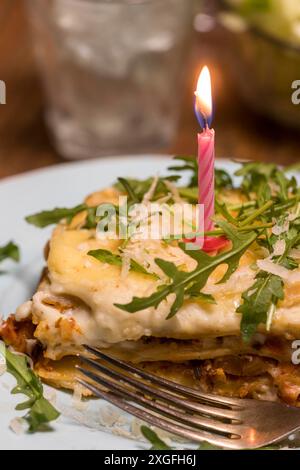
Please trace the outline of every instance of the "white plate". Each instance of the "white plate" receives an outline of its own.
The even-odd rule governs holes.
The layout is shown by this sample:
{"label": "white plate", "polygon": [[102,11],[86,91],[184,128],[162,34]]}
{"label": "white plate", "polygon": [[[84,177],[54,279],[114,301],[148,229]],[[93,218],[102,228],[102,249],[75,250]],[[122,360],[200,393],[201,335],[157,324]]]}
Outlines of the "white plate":
{"label": "white plate", "polygon": [[[1,221],[0,246],[12,239],[20,245],[22,258],[19,266],[9,262],[1,264],[1,270],[6,268],[7,274],[0,276],[0,312],[5,315],[15,311],[16,307],[33,294],[43,266],[43,248],[53,228],[41,230],[27,224],[24,220],[25,216],[42,210],[57,207],[71,207],[81,202],[86,195],[98,189],[108,186],[114,182],[118,176],[126,176],[142,178],[159,173],[164,174],[171,161],[170,157],[162,156],[141,155],[134,157],[115,157],[86,162],[69,163],[32,172],[4,180],[0,184],[0,207]],[[38,433],[34,435],[23,434],[17,435],[9,429],[10,420],[18,415],[14,408],[15,404],[22,400],[22,396],[13,397],[8,393],[14,380],[6,375],[0,377],[0,449],[134,449],[149,448],[148,444],[112,434],[111,428],[102,426],[103,420],[107,423],[108,405],[100,400],[91,400],[86,410],[80,411],[73,408],[71,395],[63,392],[56,392],[57,406],[62,412],[62,416],[53,425],[53,432]],[[121,415],[113,427],[115,433],[116,429],[125,434],[132,425],[130,416]],[[231,171],[237,166],[229,161],[218,161],[218,165]],[[48,393],[51,388],[46,387]]]}

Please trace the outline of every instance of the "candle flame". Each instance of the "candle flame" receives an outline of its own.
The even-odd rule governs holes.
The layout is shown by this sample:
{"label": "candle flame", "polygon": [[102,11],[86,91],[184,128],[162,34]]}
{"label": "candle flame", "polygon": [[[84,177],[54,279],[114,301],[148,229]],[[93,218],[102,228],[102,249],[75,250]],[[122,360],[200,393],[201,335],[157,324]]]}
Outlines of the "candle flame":
{"label": "candle flame", "polygon": [[204,66],[202,69],[198,79],[197,86],[195,93],[196,99],[195,106],[196,116],[202,128],[211,123],[212,113],[212,101],[211,80],[210,73],[208,67]]}

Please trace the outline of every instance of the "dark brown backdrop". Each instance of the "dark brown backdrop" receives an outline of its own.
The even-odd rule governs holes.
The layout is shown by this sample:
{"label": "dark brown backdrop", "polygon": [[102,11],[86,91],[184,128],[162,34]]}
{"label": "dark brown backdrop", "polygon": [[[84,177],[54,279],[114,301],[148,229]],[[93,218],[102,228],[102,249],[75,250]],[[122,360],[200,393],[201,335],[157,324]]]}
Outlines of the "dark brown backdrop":
{"label": "dark brown backdrop", "polygon": [[[0,79],[7,83],[7,105],[0,105],[0,178],[35,168],[57,163],[63,161],[52,146],[43,122],[43,113],[44,101],[36,71],[24,9],[23,0],[10,0],[8,4],[11,11],[5,12],[4,7],[0,7]],[[221,156],[287,163],[297,162],[299,158],[299,132],[280,128],[275,125],[260,118],[248,110],[239,100],[229,78],[224,73],[220,51],[220,43],[224,48],[224,42],[218,30],[198,37],[194,53],[194,63],[207,61],[213,71],[213,76],[217,77],[215,85],[215,97],[218,108],[214,125],[217,135],[217,156]],[[171,153],[194,153],[196,149],[196,137],[197,127],[192,108],[192,99],[195,73],[188,80],[185,98],[183,101],[180,126],[175,140],[168,149],[160,149]]]}

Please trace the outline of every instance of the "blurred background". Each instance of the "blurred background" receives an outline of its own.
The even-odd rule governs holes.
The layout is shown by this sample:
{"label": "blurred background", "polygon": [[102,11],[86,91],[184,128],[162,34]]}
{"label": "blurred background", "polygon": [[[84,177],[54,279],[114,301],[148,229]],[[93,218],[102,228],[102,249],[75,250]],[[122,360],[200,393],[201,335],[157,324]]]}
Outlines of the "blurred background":
{"label": "blurred background", "polygon": [[298,90],[291,87],[300,79],[300,0],[41,0],[0,0],[0,79],[6,83],[6,104],[0,104],[0,178],[32,169],[70,160],[121,154],[155,153],[196,154],[198,125],[193,111],[194,91],[199,72],[204,63],[209,66],[212,76],[215,114],[213,125],[217,133],[216,151],[218,157],[260,160],[286,164],[299,162],[300,124],[300,106],[291,102]]}

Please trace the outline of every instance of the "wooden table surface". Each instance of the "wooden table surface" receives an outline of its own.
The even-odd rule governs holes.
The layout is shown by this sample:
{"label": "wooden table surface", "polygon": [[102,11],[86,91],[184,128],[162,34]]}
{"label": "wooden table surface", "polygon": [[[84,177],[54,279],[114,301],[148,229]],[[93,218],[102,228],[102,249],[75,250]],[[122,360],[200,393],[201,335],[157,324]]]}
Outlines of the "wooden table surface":
{"label": "wooden table surface", "polygon": [[[5,12],[5,7],[0,7],[0,79],[5,81],[7,86],[7,105],[0,105],[0,178],[37,168],[59,163],[63,161],[52,145],[43,120],[45,102],[36,70],[27,22],[24,10],[23,0],[8,0],[9,11]],[[218,110],[214,125],[217,135],[217,157],[231,157],[283,163],[293,163],[299,161],[299,132],[281,128],[263,120],[248,110],[237,97],[229,78],[223,75],[219,49],[220,37],[213,32],[202,35],[195,48],[194,55],[200,62],[207,61],[214,69],[215,76],[222,77],[222,85],[218,86],[217,100]],[[183,100],[180,124],[176,138],[170,147],[161,151],[172,153],[195,153],[197,125],[191,104],[194,80],[193,75],[187,84],[185,99]]]}

